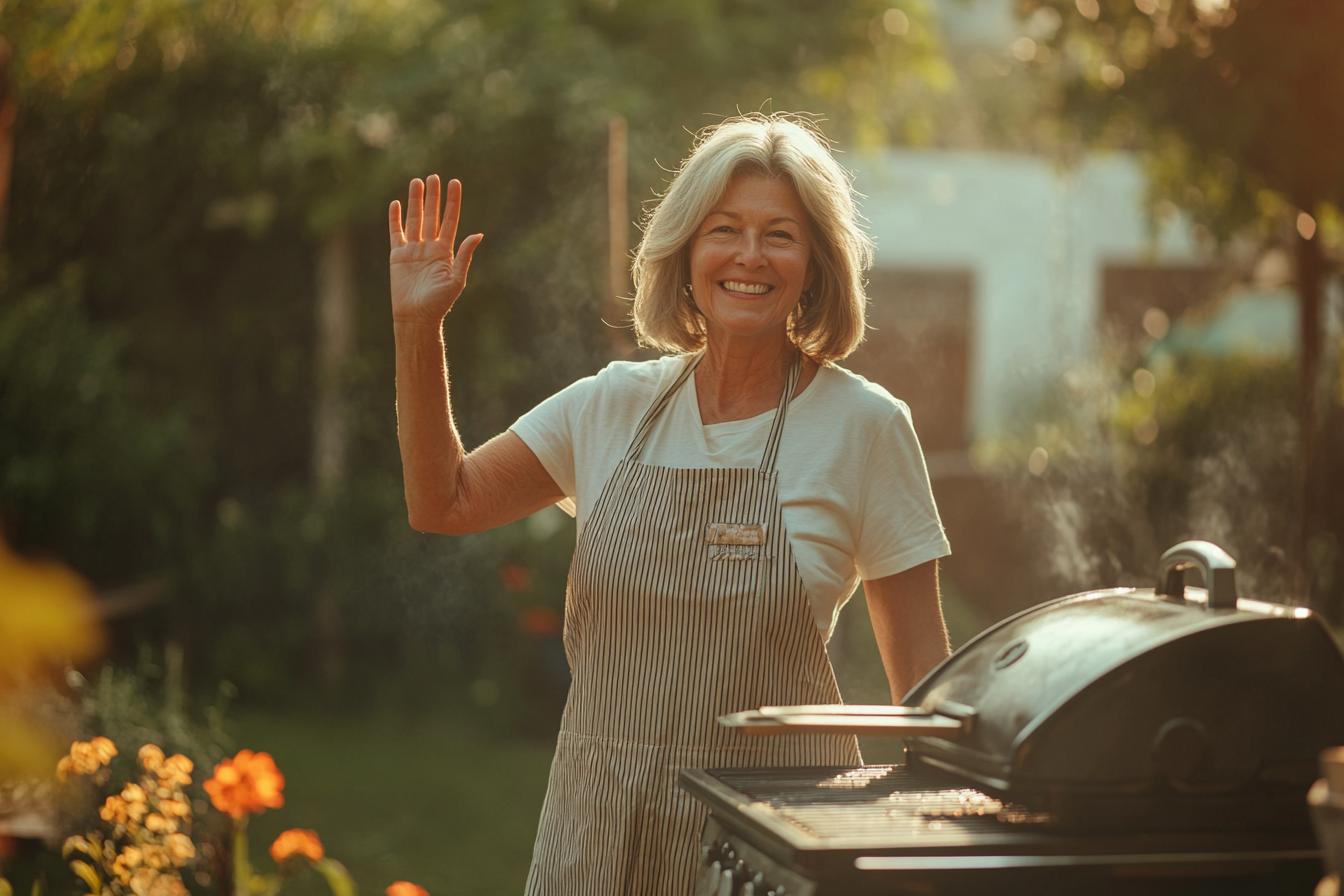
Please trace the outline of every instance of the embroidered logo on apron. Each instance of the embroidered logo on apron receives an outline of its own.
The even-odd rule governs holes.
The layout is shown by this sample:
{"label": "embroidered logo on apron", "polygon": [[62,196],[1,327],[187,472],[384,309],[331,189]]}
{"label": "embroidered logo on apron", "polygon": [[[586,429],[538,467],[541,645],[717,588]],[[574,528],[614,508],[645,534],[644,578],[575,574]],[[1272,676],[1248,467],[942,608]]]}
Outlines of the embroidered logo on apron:
{"label": "embroidered logo on apron", "polygon": [[758,559],[764,540],[764,527],[757,525],[725,523],[709,523],[705,529],[705,540],[708,545],[708,558],[717,561],[738,561]]}

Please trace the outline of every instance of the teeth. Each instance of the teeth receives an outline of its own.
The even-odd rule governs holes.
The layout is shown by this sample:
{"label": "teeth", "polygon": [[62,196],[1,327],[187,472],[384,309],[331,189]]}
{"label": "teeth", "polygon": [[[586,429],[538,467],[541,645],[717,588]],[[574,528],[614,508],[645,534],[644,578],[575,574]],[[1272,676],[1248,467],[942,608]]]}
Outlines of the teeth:
{"label": "teeth", "polygon": [[723,286],[728,290],[750,294],[763,294],[768,291],[770,287],[764,284],[750,284],[738,281],[724,281]]}

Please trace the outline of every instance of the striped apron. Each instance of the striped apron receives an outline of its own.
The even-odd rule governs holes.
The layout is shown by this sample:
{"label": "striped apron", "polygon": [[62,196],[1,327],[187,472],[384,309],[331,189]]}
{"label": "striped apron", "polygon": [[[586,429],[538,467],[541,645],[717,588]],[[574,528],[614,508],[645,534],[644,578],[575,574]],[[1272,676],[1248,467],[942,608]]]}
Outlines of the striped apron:
{"label": "striped apron", "polygon": [[645,465],[638,460],[656,420],[704,354],[692,357],[677,380],[657,398],[641,421],[626,454],[603,489],[579,539],[569,575],[563,638],[573,677],[544,802],[526,892],[530,896],[690,896],[698,858],[698,838],[708,811],[676,786],[679,769],[783,765],[853,765],[860,761],[855,738],[836,735],[752,739],[716,724],[719,715],[764,705],[841,703],[836,681],[808,604],[783,523],[775,467],[788,406],[802,368],[796,357],[776,412],[759,469],[683,469]]}

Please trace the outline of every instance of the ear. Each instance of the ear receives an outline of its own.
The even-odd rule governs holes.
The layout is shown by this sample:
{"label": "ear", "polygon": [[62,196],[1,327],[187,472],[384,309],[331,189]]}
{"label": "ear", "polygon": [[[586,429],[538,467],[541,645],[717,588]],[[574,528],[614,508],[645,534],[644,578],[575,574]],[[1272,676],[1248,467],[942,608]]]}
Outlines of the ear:
{"label": "ear", "polygon": [[815,264],[809,259],[808,267],[803,287],[803,291],[805,292],[811,289],[817,278],[817,270]]}

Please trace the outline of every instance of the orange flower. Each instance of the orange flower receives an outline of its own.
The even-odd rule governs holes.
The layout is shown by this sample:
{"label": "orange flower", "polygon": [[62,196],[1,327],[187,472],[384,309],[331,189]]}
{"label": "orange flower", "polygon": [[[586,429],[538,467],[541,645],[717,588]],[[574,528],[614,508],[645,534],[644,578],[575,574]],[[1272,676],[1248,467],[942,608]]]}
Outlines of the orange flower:
{"label": "orange flower", "polygon": [[280,808],[284,803],[282,792],[285,780],[268,753],[256,753],[243,749],[232,760],[226,759],[215,767],[214,777],[204,783],[204,788],[210,796],[215,808],[237,819],[249,814],[259,813],[268,808]]}
{"label": "orange flower", "polygon": [[322,845],[314,830],[292,829],[280,834],[270,848],[270,853],[277,863],[283,862],[297,855],[302,855],[315,862],[321,860],[325,853]]}
{"label": "orange flower", "polygon": [[397,881],[386,888],[386,892],[387,896],[429,896],[426,890],[412,883],[405,881]]}

